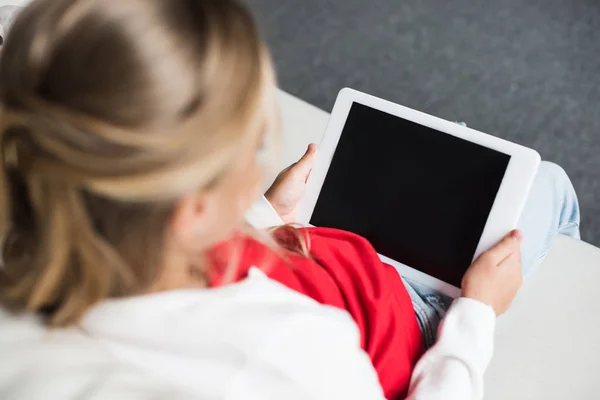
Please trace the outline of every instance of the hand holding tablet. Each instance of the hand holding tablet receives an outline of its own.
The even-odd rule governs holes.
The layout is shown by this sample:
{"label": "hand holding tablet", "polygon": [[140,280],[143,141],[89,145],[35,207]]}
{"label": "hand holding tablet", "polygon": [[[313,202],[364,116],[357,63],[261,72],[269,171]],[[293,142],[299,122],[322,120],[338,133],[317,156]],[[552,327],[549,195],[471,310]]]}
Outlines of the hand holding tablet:
{"label": "hand holding tablet", "polygon": [[307,186],[306,194],[299,207],[298,221],[305,224],[343,229],[362,235],[370,241],[384,261],[397,267],[403,275],[454,297],[459,296],[463,275],[474,259],[498,242],[516,226],[540,162],[540,155],[533,150],[351,89],[343,89],[339,94]]}
{"label": "hand holding tablet", "polygon": [[515,297],[518,290],[522,284],[521,244],[523,239],[522,232],[514,230],[502,239],[498,244],[482,254],[467,270],[462,280],[462,297],[471,298],[492,307],[497,316],[506,312]]}

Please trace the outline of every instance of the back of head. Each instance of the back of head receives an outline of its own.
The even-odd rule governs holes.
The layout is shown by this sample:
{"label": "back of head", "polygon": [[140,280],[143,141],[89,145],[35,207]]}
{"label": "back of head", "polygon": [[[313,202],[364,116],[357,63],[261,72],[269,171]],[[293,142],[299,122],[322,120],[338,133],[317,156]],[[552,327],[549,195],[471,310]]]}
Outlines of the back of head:
{"label": "back of head", "polygon": [[248,12],[233,0],[38,0],[31,4],[16,21],[5,45],[0,63],[0,137],[2,147],[0,169],[0,227],[2,231],[4,264],[0,269],[0,303],[8,308],[45,313],[50,324],[61,325],[76,321],[92,304],[104,298],[130,295],[145,289],[156,278],[165,226],[176,202],[184,194],[212,187],[228,169],[233,159],[262,132],[269,115],[273,86],[268,56]]}

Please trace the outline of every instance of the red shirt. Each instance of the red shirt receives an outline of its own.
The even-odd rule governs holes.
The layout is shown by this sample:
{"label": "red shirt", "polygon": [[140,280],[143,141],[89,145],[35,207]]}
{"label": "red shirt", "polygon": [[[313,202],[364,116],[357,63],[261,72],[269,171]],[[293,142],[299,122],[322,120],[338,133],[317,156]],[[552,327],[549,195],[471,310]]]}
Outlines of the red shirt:
{"label": "red shirt", "polygon": [[[377,372],[387,399],[404,399],[408,389],[412,369],[424,350],[422,336],[410,298],[396,269],[381,262],[372,246],[363,238],[348,232],[323,228],[312,228],[303,231],[309,235],[312,260],[286,251],[282,256],[255,240],[246,239],[237,247],[240,267],[234,279],[243,279],[250,267],[255,266],[260,268],[271,278],[326,305],[338,307],[350,313],[360,330],[362,348],[368,353]],[[229,258],[231,253],[222,246],[215,254],[215,260]],[[216,285],[220,279],[213,279]]]}

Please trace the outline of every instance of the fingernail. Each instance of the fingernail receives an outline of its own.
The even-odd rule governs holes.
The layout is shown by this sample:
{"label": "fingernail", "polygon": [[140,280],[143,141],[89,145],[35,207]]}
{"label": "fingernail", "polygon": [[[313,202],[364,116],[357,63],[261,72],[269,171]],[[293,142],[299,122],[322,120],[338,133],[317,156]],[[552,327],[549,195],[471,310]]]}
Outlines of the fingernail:
{"label": "fingernail", "polygon": [[523,237],[523,235],[521,231],[517,230],[513,230],[511,233],[511,237],[516,240],[521,241]]}

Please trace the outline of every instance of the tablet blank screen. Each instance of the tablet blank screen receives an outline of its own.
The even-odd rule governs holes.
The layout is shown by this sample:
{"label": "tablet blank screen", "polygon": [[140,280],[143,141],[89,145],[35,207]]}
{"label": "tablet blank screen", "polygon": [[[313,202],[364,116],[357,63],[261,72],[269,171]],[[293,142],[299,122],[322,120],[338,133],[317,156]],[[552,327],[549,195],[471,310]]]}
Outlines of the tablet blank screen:
{"label": "tablet blank screen", "polygon": [[508,155],[354,102],[348,117],[310,222],[314,226],[338,228],[354,232],[368,239],[379,253],[456,286],[460,287],[462,277],[472,260],[510,159]]}

